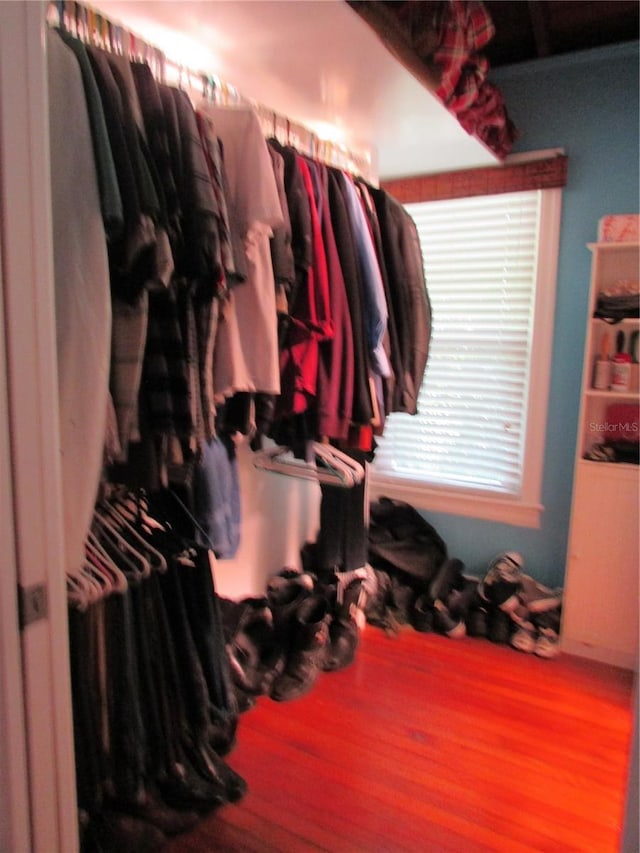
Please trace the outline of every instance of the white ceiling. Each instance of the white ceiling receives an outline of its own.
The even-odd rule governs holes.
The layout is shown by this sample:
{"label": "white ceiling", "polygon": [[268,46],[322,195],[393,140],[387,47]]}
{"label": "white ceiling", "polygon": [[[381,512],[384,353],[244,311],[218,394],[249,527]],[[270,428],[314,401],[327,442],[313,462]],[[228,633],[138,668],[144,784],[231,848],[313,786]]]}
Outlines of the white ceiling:
{"label": "white ceiling", "polygon": [[494,164],[498,161],[481,143],[469,136],[439,102],[388,53],[371,30],[343,0],[96,0],[93,7],[163,51],[167,58],[190,69],[216,75],[237,88],[242,95],[310,128],[321,138],[328,138],[355,150],[363,146],[373,146],[379,177],[385,178]]}

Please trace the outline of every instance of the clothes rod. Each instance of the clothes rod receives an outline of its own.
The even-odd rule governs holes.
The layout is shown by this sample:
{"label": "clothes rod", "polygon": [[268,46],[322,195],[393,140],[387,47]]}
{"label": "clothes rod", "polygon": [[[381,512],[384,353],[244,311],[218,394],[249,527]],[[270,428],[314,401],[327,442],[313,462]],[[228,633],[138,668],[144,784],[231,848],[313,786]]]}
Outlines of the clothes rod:
{"label": "clothes rod", "polygon": [[77,0],[50,0],[47,15],[48,23],[66,30],[84,42],[114,53],[147,63],[155,77],[161,82],[181,88],[187,92],[194,104],[202,98],[224,106],[250,106],[256,111],[265,137],[274,136],[281,144],[290,146],[312,158],[377,183],[371,149],[354,150],[345,145],[320,137],[303,124],[279,113],[272,108],[242,95],[237,88],[217,75],[194,70],[170,58],[160,49],[118,22],[114,22],[98,10]]}

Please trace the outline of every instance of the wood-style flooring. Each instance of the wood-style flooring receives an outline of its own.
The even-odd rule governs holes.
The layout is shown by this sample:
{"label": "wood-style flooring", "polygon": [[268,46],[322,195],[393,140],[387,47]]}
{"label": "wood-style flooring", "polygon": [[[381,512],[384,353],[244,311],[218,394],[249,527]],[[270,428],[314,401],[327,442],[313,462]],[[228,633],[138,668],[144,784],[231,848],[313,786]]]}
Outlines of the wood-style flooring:
{"label": "wood-style flooring", "polygon": [[548,661],[478,638],[451,639],[406,628],[395,638],[372,626],[365,627],[354,664],[340,671],[322,674],[309,695],[283,704],[261,696],[254,708],[241,716],[236,746],[225,760],[248,782],[248,792],[240,803],[223,807],[203,820],[193,831],[171,840],[166,853],[209,853],[213,851],[375,853],[397,851],[470,853],[474,851],[612,853],[618,850],[623,815],[631,724],[632,673],[566,655]]}

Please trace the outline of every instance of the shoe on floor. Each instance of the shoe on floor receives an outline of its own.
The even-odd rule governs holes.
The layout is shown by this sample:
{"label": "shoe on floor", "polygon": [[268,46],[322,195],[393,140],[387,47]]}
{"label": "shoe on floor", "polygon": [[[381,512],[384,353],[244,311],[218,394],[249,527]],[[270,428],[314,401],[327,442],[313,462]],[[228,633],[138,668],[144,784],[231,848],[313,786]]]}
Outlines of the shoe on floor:
{"label": "shoe on floor", "polygon": [[475,606],[470,609],[465,619],[466,631],[469,636],[474,637],[486,638],[488,635],[488,612],[486,608],[481,606]]}
{"label": "shoe on floor", "polygon": [[540,583],[528,575],[524,574],[521,577],[521,589],[519,593],[519,597],[522,602],[530,613],[543,613],[554,610],[560,607],[562,603],[563,593],[562,588],[550,588]]}
{"label": "shoe on floor", "polygon": [[534,651],[537,656],[546,659],[552,659],[558,656],[559,652],[559,636],[553,629],[547,628],[540,628]]}
{"label": "shoe on floor", "polygon": [[447,636],[453,639],[460,639],[466,635],[466,629],[464,621],[458,617],[454,617],[443,603],[438,600],[433,604],[433,622],[434,630]]}
{"label": "shoe on floor", "polygon": [[504,644],[508,643],[512,632],[514,624],[509,615],[498,608],[490,610],[488,614],[487,629],[487,635],[489,640],[495,643]]}
{"label": "shoe on floor", "polygon": [[531,628],[523,627],[519,627],[513,634],[510,639],[510,643],[513,648],[525,653],[533,653],[536,647],[536,632],[532,625]]}
{"label": "shoe on floor", "polygon": [[410,615],[410,622],[414,630],[423,633],[433,632],[434,628],[434,609],[429,597],[424,594],[417,597],[413,604]]}

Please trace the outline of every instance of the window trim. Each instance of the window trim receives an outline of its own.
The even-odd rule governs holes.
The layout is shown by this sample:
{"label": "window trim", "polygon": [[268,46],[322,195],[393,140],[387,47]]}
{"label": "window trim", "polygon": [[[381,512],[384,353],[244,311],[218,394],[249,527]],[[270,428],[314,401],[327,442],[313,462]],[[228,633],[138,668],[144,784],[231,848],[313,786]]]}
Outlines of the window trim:
{"label": "window trim", "polygon": [[535,293],[534,316],[528,398],[528,403],[535,400],[535,405],[527,404],[526,421],[526,447],[524,459],[521,495],[508,497],[470,488],[456,489],[451,487],[428,485],[407,478],[378,473],[369,465],[369,491],[373,500],[383,495],[405,501],[420,509],[539,529],[543,512],[542,491],[549,391],[550,384],[558,257],[562,198],[562,188],[557,186],[543,190],[540,224],[540,244],[545,249],[538,253]]}
{"label": "window trim", "polygon": [[502,165],[400,178],[381,182],[381,186],[402,204],[441,200],[540,189],[549,189],[565,186],[567,181],[568,159],[561,149],[551,149],[546,151],[530,152],[508,156]]}

